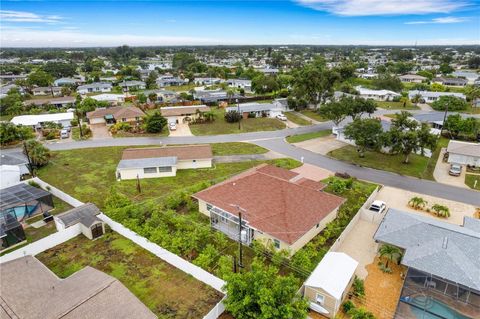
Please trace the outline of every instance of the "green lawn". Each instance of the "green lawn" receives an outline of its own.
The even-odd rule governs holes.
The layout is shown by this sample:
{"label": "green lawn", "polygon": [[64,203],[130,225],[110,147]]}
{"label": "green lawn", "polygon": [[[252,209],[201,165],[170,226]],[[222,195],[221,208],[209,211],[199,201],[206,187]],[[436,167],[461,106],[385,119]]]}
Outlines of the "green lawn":
{"label": "green lawn", "polygon": [[209,311],[222,297],[220,293],[189,275],[163,261],[159,258],[117,233],[108,231],[104,236],[96,240],[92,241],[81,235],[35,256],[60,278],[65,278],[86,266],[91,266],[116,278],[123,284],[151,310],[160,318],[203,318]]}
{"label": "green lawn", "polygon": [[172,91],[178,92],[181,91],[189,91],[194,88],[195,88],[195,84],[193,83],[189,84],[188,84],[177,86],[170,86],[162,88],[162,89]]}
{"label": "green lawn", "polygon": [[253,144],[241,142],[229,142],[227,143],[215,143],[211,144],[213,154],[216,156],[236,155],[251,154],[263,154],[268,152],[268,150],[260,146]]}
{"label": "green lawn", "polygon": [[[480,191],[480,175],[470,174],[466,174],[465,177],[465,184],[471,188]],[[476,186],[475,184],[476,181]]]}
{"label": "green lawn", "polygon": [[287,142],[292,143],[296,143],[316,138],[328,136],[332,134],[331,130],[322,130],[322,131],[307,133],[289,136],[286,138]]}
{"label": "green lawn", "polygon": [[327,119],[323,118],[321,115],[316,112],[315,111],[306,109],[299,112],[306,116],[314,120],[321,122],[327,121]]}
{"label": "green lawn", "polygon": [[413,103],[407,102],[405,107],[404,108],[403,102],[398,102],[380,101],[376,101],[377,106],[380,108],[386,109],[405,110],[415,110],[419,109],[419,107],[412,104]]}
{"label": "green lawn", "polygon": [[131,137],[164,137],[169,135],[169,131],[168,128],[164,128],[161,133],[134,133],[122,131],[118,131],[117,133],[112,135],[114,138]]}
{"label": "green lawn", "polygon": [[414,176],[412,177],[422,178],[427,167],[429,158],[413,154],[410,155],[410,163],[406,164],[402,163],[404,158],[402,155],[393,155],[376,152],[365,152],[365,157],[360,158],[355,147],[350,145],[348,145],[339,149],[329,152],[328,155],[334,158],[362,166],[388,171],[403,175]]}
{"label": "green lawn", "polygon": [[435,180],[433,176],[433,172],[434,172],[437,161],[441,151],[441,147],[442,148],[448,147],[449,139],[442,137],[440,137],[437,143],[437,146],[435,150],[432,154],[432,156],[429,160],[427,164],[427,166],[423,174],[422,178],[431,180]]}
{"label": "green lawn", "polygon": [[292,112],[286,112],[284,113],[287,118],[287,119],[296,124],[303,126],[309,125],[313,124],[309,121],[299,116]]}
{"label": "green lawn", "polygon": [[[206,180],[223,179],[257,165],[262,162],[255,161],[236,163],[215,164],[214,168],[203,169],[179,170],[176,177],[169,177],[154,179],[141,179],[141,187],[142,193],[137,193],[135,180],[117,182],[115,178],[115,171],[123,151],[126,147],[105,147],[103,148],[92,148],[53,152],[53,156],[49,164],[37,171],[39,178],[84,202],[91,202],[103,208],[104,201],[112,186],[116,186],[117,190],[135,201],[166,195],[170,192],[181,189]],[[299,162],[289,159],[278,159],[270,162],[282,165],[291,168],[298,166]]]}
{"label": "green lawn", "polygon": [[84,134],[82,139],[80,137],[80,131],[79,127],[73,127],[71,131],[72,137],[72,139],[78,141],[76,140],[83,140],[90,139],[92,137],[92,133],[91,132],[85,136],[85,132],[82,133]]}
{"label": "green lawn", "polygon": [[229,123],[224,120],[223,116],[219,116],[214,122],[201,124],[194,124],[190,125],[190,129],[193,135],[209,135],[230,134],[234,134],[250,132],[263,131],[270,131],[283,129],[286,127],[284,123],[279,120],[272,118],[252,118],[242,119],[240,125],[240,130],[238,123]]}

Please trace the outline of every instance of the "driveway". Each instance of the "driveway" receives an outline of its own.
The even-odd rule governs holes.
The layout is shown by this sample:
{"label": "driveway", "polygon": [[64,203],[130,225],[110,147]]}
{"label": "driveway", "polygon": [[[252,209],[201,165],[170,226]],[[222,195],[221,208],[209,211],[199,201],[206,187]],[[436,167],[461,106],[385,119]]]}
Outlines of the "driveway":
{"label": "driveway", "polygon": [[92,132],[92,139],[101,139],[112,138],[108,130],[108,127],[104,124],[92,124],[91,123],[90,128]]}
{"label": "driveway", "polygon": [[334,175],[334,173],[328,170],[319,167],[314,165],[304,163],[302,166],[292,169],[291,171],[295,172],[302,176],[315,181],[320,181],[325,179],[329,177],[330,176]]}
{"label": "driveway", "polygon": [[296,146],[310,151],[316,153],[323,155],[327,155],[329,152],[348,145],[348,144],[337,140],[332,134],[331,136],[321,137],[293,144]]}
{"label": "driveway", "polygon": [[364,279],[367,277],[368,273],[366,266],[372,263],[377,253],[378,248],[378,244],[374,241],[373,237],[379,225],[364,220],[360,218],[355,226],[345,238],[341,245],[340,245],[336,251],[346,253],[359,263],[356,273],[360,278]]}
{"label": "driveway", "polygon": [[448,174],[450,166],[450,164],[446,162],[443,162],[443,157],[446,151],[443,147],[438,158],[433,175],[437,182],[455,186],[459,187],[468,188],[468,186],[464,184],[465,178],[465,167],[462,167],[462,171],[460,176],[452,176]]}
{"label": "driveway", "polygon": [[[457,201],[449,200],[438,197],[431,196],[391,187],[382,187],[375,199],[385,201],[387,205],[387,207],[409,212],[433,218],[442,221],[448,222],[453,224],[462,225],[465,216],[473,217],[475,212],[476,206],[463,203]],[[427,206],[431,206],[435,204],[443,205],[449,208],[451,216],[448,218],[439,218],[434,216],[433,214],[411,208],[408,203],[412,197],[420,197],[428,202]]]}
{"label": "driveway", "polygon": [[193,136],[193,134],[192,134],[188,124],[186,123],[180,123],[176,125],[176,130],[170,130],[170,132],[169,136],[177,136],[175,137],[184,136]]}

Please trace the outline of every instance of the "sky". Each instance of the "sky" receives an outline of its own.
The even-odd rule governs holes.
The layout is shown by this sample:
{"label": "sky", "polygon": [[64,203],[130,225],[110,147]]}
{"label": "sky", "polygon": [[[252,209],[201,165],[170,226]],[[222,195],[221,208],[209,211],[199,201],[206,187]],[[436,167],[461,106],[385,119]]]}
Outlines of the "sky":
{"label": "sky", "polygon": [[0,47],[71,47],[114,46],[125,44],[132,46],[191,45],[227,45],[256,44],[261,45],[300,44],[323,45],[447,45],[480,44],[480,0],[289,0],[223,1],[219,0],[197,1],[168,0],[132,1],[115,0],[107,1],[31,1],[27,0],[15,1],[0,0]]}

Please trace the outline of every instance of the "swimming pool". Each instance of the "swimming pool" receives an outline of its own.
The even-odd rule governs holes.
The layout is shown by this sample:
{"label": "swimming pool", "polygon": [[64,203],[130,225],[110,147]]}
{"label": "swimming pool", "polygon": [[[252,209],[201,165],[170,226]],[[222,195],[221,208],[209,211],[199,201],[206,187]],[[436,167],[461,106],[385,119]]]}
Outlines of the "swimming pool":
{"label": "swimming pool", "polygon": [[[447,305],[433,298],[424,296],[417,296],[410,299],[404,299],[405,302],[410,305],[411,310],[417,319],[437,319],[441,318],[450,319],[472,319],[465,316],[452,309]],[[422,310],[425,309],[426,311]]]}
{"label": "swimming pool", "polygon": [[7,211],[14,210],[17,218],[19,221],[23,219],[25,215],[26,211],[25,207],[26,209],[27,207],[27,215],[29,215],[35,211],[36,207],[37,206],[31,205],[27,205],[26,207],[24,206],[19,206],[8,209],[7,210]]}

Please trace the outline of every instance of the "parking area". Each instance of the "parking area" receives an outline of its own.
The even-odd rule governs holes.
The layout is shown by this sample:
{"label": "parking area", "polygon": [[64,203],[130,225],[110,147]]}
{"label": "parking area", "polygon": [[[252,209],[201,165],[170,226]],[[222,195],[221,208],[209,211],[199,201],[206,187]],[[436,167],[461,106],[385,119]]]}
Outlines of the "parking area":
{"label": "parking area", "polygon": [[190,136],[194,135],[192,134],[190,129],[188,123],[180,123],[176,124],[176,129],[174,130],[170,130],[170,132],[169,136]]}
{"label": "parking area", "polygon": [[[388,208],[393,208],[426,216],[454,224],[462,225],[465,216],[474,217],[474,215],[476,208],[475,206],[445,199],[422,194],[412,192],[391,187],[383,187],[377,195],[375,199],[385,201]],[[449,208],[451,216],[448,218],[436,218],[433,214],[411,208],[408,203],[412,197],[420,197],[427,201],[429,207],[435,204],[443,205]]]}
{"label": "parking area", "polygon": [[446,162],[443,162],[443,157],[447,149],[443,148],[441,152],[437,161],[433,175],[437,182],[464,188],[468,188],[468,186],[464,184],[465,178],[465,167],[462,167],[462,171],[460,176],[453,176],[449,175],[450,164]]}
{"label": "parking area", "polygon": [[92,139],[99,139],[112,138],[108,130],[108,127],[104,124],[92,124],[91,123],[90,128],[92,132]]}
{"label": "parking area", "polygon": [[296,143],[294,145],[319,154],[325,155],[331,151],[348,145],[348,144],[337,140],[335,136],[331,135],[323,137],[307,140],[302,142]]}

